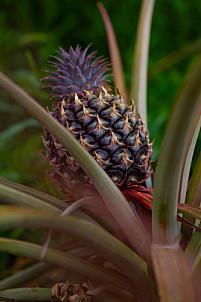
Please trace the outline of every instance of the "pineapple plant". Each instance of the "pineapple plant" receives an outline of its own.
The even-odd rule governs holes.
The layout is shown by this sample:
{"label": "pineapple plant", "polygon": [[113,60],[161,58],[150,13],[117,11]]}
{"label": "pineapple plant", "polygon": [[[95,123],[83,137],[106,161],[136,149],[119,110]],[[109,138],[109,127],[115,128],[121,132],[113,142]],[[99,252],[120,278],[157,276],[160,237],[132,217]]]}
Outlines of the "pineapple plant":
{"label": "pineapple plant", "polygon": [[[133,101],[132,105],[128,106],[126,101],[119,91],[117,95],[111,94],[108,90],[107,76],[108,64],[105,59],[99,58],[92,60],[94,56],[94,52],[86,56],[89,45],[83,52],[78,45],[75,50],[71,47],[68,53],[62,49],[59,53],[61,58],[54,57],[59,63],[54,62],[52,65],[58,69],[56,71],[48,70],[52,75],[42,79],[49,82],[42,86],[52,88],[51,98],[55,99],[52,109],[50,114],[64,126],[80,143],[93,157],[112,179],[119,188],[135,185],[144,182],[151,172],[152,143],[149,143],[149,136],[148,131],[144,129],[144,124],[138,112],[137,114]],[[78,193],[77,186],[89,185],[90,181],[84,172],[63,146],[46,130],[43,141],[47,151],[46,157],[52,167],[53,171],[52,175],[63,191],[70,195]]]}
{"label": "pineapple plant", "polygon": [[[47,150],[46,156],[53,169],[53,176],[64,192],[75,199],[65,201],[0,177],[0,197],[3,203],[12,205],[1,206],[0,215],[0,226],[1,230],[22,227],[36,227],[50,229],[67,234],[63,243],[58,245],[53,242],[51,249],[34,243],[31,237],[29,241],[0,238],[0,251],[31,259],[34,262],[26,262],[26,267],[0,281],[0,299],[4,301],[60,301],[130,302],[181,301],[198,302],[200,298],[201,258],[200,251],[201,237],[199,232],[181,228],[177,225],[177,213],[183,213],[193,226],[195,218],[201,220],[200,201],[200,193],[201,157],[199,157],[188,189],[186,177],[189,173],[193,151],[200,127],[201,103],[200,79],[201,73],[201,62],[197,62],[178,97],[172,112],[161,150],[155,175],[154,190],[145,188],[144,183],[151,173],[152,144],[141,118],[135,111],[133,103],[129,106],[125,100],[123,84],[116,76],[114,71],[115,86],[122,89],[113,95],[107,82],[108,62],[101,58],[93,60],[94,53],[86,57],[87,47],[83,52],[79,46],[74,51],[71,47],[68,53],[61,49],[59,63],[52,63],[58,70],[49,70],[50,75],[45,80],[45,86],[52,88],[54,101],[52,109],[49,113],[16,84],[0,72],[0,87],[28,112],[43,125],[45,130],[43,140]],[[150,20],[154,1],[144,1],[139,25],[140,31],[136,44],[137,50],[148,46],[145,37],[150,30],[150,25],[145,20]],[[152,211],[152,220],[153,234],[148,234],[137,212],[131,197],[136,198]],[[120,62],[114,34],[102,4],[100,8],[105,21],[113,58],[116,67]],[[146,101],[146,95],[140,92],[145,80],[144,64],[135,69],[135,87],[138,95],[143,95]],[[145,50],[134,65],[147,61]],[[41,283],[41,274],[50,284]],[[64,272],[66,279],[62,281],[61,277]],[[138,111],[140,100],[137,97]],[[85,190],[79,190],[83,184]],[[94,188],[98,191],[99,195],[95,194]],[[93,214],[99,214],[103,220]]]}

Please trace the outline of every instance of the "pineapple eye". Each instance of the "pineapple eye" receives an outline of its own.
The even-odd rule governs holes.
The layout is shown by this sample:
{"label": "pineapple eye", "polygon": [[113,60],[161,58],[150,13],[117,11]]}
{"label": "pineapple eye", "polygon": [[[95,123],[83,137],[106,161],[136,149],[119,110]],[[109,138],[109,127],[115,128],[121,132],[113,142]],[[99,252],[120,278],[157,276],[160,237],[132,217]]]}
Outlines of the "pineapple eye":
{"label": "pineapple eye", "polygon": [[133,146],[135,143],[135,139],[136,135],[134,131],[132,132],[126,137],[125,141],[126,145]]}
{"label": "pineapple eye", "polygon": [[109,145],[111,141],[111,137],[110,133],[107,133],[107,134],[103,136],[100,140],[100,144],[104,146],[105,146]]}
{"label": "pineapple eye", "polygon": [[84,126],[91,122],[93,117],[95,116],[95,114],[94,110],[90,109],[87,109],[83,106],[84,109],[79,111],[76,115],[75,113],[75,119],[80,121]]}
{"label": "pineapple eye", "polygon": [[116,130],[123,129],[124,125],[124,119],[122,118],[118,119],[120,120],[116,120],[118,121],[113,124],[113,128]]}
{"label": "pineapple eye", "polygon": [[141,131],[140,131],[139,136],[140,136],[140,140],[143,142],[141,143],[145,143],[146,139],[146,133]]}
{"label": "pineapple eye", "polygon": [[97,114],[98,113],[103,109],[109,106],[109,103],[103,99],[93,98],[95,99],[90,100],[89,102],[89,106],[96,110]]}
{"label": "pineapple eye", "polygon": [[125,172],[120,169],[110,169],[106,171],[107,173],[116,185],[119,185],[123,183],[125,179]]}
{"label": "pineapple eye", "polygon": [[107,146],[111,145],[115,146],[113,145],[117,145],[118,148],[120,146],[121,136],[119,134],[115,133],[111,130],[110,133],[106,133],[100,140],[100,144],[103,145]]}
{"label": "pineapple eye", "polygon": [[114,164],[122,164],[124,160],[131,161],[133,159],[132,155],[130,151],[124,148],[120,148],[116,151],[115,151],[112,157],[112,159],[111,159]]}
{"label": "pineapple eye", "polygon": [[92,136],[86,135],[82,135],[82,137],[87,143],[91,145],[94,144],[95,144],[95,140]]}
{"label": "pineapple eye", "polygon": [[108,159],[108,155],[107,151],[100,149],[98,149],[95,151],[98,156],[103,160],[107,160]]}
{"label": "pineapple eye", "polygon": [[81,125],[75,122],[72,122],[69,127],[72,132],[80,132],[82,129]]}

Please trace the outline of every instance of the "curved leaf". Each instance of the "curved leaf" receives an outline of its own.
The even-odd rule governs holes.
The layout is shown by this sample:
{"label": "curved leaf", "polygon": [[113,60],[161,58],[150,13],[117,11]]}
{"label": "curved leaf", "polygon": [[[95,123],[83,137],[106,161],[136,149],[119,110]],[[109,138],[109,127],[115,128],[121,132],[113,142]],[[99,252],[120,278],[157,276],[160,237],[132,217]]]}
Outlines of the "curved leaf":
{"label": "curved leaf", "polygon": [[153,197],[153,235],[154,241],[169,244],[175,241],[178,235],[177,222],[177,201],[179,198],[180,190],[180,186],[186,160],[186,155],[188,152],[194,132],[199,121],[201,113],[201,87],[200,83],[201,73],[201,61],[199,61],[195,68],[192,71],[187,79],[172,111],[163,141],[155,174],[155,183]]}
{"label": "curved leaf", "polygon": [[119,267],[121,271],[127,276],[132,279],[136,286],[140,288],[149,288],[149,279],[147,273],[147,267],[145,262],[136,254],[120,241],[105,231],[101,228],[86,221],[73,216],[63,217],[54,216],[50,214],[44,214],[39,211],[31,209],[25,209],[14,207],[10,207],[2,206],[0,213],[0,229],[7,229],[21,226],[26,227],[41,227],[50,228],[68,233],[73,237],[83,242],[88,246],[95,250],[101,255],[106,258]]}
{"label": "curved leaf", "polygon": [[[54,266],[60,266],[65,268],[71,271],[74,271],[84,276],[90,277],[93,276],[93,278],[99,281],[104,283],[108,283],[127,290],[130,292],[133,292],[133,286],[129,283],[128,279],[124,277],[119,273],[113,270],[110,270],[86,260],[81,259],[71,255],[65,252],[65,253],[57,250],[48,248],[46,253],[44,257],[44,262],[50,263]],[[25,242],[18,240],[4,238],[0,238],[0,251],[20,256],[31,258],[37,260],[40,258],[41,246],[34,244]]]}
{"label": "curved leaf", "polygon": [[192,130],[191,137],[189,140],[189,145],[186,151],[185,162],[184,160],[183,170],[181,174],[180,188],[179,192],[178,201],[183,203],[185,202],[188,184],[189,176],[191,165],[192,160],[196,143],[199,133],[201,125],[201,115],[198,121],[195,121],[194,127]]}
{"label": "curved leaf", "polygon": [[[129,292],[133,292],[133,288],[129,281],[120,274],[112,270],[106,269],[98,265],[86,260],[81,259],[63,252],[52,249],[48,249],[44,259],[45,262],[50,263],[54,266],[60,266],[72,271],[76,272],[84,276],[90,277],[93,276],[93,278],[101,282],[108,283],[120,287],[129,291]],[[37,260],[39,260],[40,253],[41,247],[38,245],[25,242],[17,240],[10,239],[0,238],[0,250],[4,252],[10,253],[16,255],[31,258]]]}
{"label": "curved leaf", "polygon": [[45,202],[34,196],[32,196],[27,193],[22,192],[5,184],[1,183],[0,184],[0,200],[1,200],[5,203],[10,203],[18,205],[26,206],[54,213],[60,213],[60,210],[54,206]]}
{"label": "curved leaf", "polygon": [[62,210],[64,210],[66,207],[66,203],[63,201],[46,193],[40,191],[32,188],[15,182],[0,176],[0,183],[8,186],[14,189],[16,189],[22,192],[32,196],[38,198],[43,201],[48,203]]}
{"label": "curved leaf", "polygon": [[[193,172],[187,196],[187,203],[190,204],[191,202],[192,206],[200,206],[201,200],[201,152],[200,154],[196,164],[195,168]],[[189,266],[192,266],[196,268],[197,265],[201,259],[201,248],[200,250],[201,244],[201,233],[196,231],[192,236],[188,245],[187,244],[186,253],[189,262]],[[192,233],[192,231],[187,229],[184,234],[184,238],[188,240],[190,237]],[[194,222],[193,218],[189,221]],[[201,224],[198,226],[201,227]],[[191,270],[194,271],[194,269]]]}
{"label": "curved leaf", "polygon": [[[192,204],[192,206],[196,206],[199,207],[201,203],[201,152],[196,163],[190,182],[187,195],[186,202],[188,204]],[[182,230],[183,236],[183,241],[185,242],[189,242],[190,239],[192,234],[192,229],[186,226],[183,226]],[[197,217],[191,218],[188,214],[183,217],[192,223],[195,223],[195,218]]]}
{"label": "curved leaf", "polygon": [[[53,268],[51,264],[40,262],[36,264],[34,264],[24,269],[20,269],[20,270],[16,272],[14,271],[12,275],[10,275],[2,280],[0,280],[0,291],[19,286],[19,285],[32,281],[42,275],[51,270],[54,270],[54,266]],[[60,246],[54,247],[62,251],[68,252],[70,254],[79,257],[84,258],[92,256],[94,253],[94,251],[89,249],[90,248],[84,247],[79,245],[80,247],[76,247],[76,245],[78,246],[78,242],[74,242],[70,241],[68,244],[64,243],[66,244]],[[11,273],[10,269],[8,273]]]}
{"label": "curved leaf", "polygon": [[22,89],[14,83],[2,73],[0,71],[0,87],[4,90],[20,105],[44,126],[68,151],[89,177],[97,189],[115,220],[121,227],[134,249],[138,251],[139,254],[146,258],[150,242],[136,214],[135,214],[122,194],[115,184],[94,159],[81,145],[64,127],[49,114],[31,97]]}
{"label": "curved leaf", "polygon": [[6,278],[2,280],[0,280],[0,294],[1,296],[1,291],[4,290],[11,288],[16,287],[26,282],[26,283],[33,280],[39,276],[43,275],[43,274],[52,269],[52,265],[50,264],[42,263],[42,262],[33,265],[23,270],[21,270]]}
{"label": "curved leaf", "polygon": [[51,289],[49,288],[40,288],[34,287],[36,288],[22,288],[12,289],[1,291],[0,292],[0,301],[42,301],[42,302],[46,301],[50,301],[51,297]]}
{"label": "curved leaf", "polygon": [[135,41],[134,57],[132,73],[131,90],[130,95],[130,99],[134,99],[137,103],[137,109],[145,123],[147,129],[147,83],[148,61],[148,57],[150,34],[152,17],[154,4],[154,0],[143,0],[141,8],[139,20],[138,25],[136,43]]}
{"label": "curved leaf", "polygon": [[201,202],[201,151],[200,154],[196,163],[196,165],[193,172],[189,186],[186,202],[186,203],[191,204],[196,206],[200,206]]}
{"label": "curved leaf", "polygon": [[[201,220],[201,208],[199,208],[196,206],[189,204],[190,205],[186,204],[178,204],[178,212],[182,213],[183,214],[187,214],[187,215],[196,219],[197,219]],[[201,195],[200,197],[200,202],[201,200]]]}
{"label": "curved leaf", "polygon": [[113,27],[106,10],[104,6],[101,2],[98,2],[97,4],[100,12],[102,16],[104,23],[107,35],[112,65],[113,76],[114,78],[115,91],[119,90],[121,94],[126,94],[127,96],[127,90],[125,80],[123,67],[120,53],[117,41]]}

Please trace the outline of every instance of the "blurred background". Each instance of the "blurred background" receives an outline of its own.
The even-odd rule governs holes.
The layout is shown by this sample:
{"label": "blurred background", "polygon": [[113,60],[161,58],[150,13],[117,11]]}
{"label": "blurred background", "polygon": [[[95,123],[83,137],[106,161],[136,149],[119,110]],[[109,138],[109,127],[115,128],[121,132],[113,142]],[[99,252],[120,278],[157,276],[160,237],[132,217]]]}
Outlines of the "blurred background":
{"label": "blurred background", "polygon": [[[51,103],[48,99],[48,92],[41,89],[41,79],[44,75],[43,69],[48,68],[48,62],[50,54],[56,54],[56,50],[61,46],[68,51],[70,44],[74,47],[79,43],[83,48],[92,42],[90,51],[97,50],[99,55],[109,57],[107,41],[103,22],[95,1],[91,0],[86,1],[60,0],[17,0],[1,0],[0,5],[0,69],[9,76],[35,98],[43,106],[51,107]],[[154,149],[154,160],[157,160],[166,122],[177,91],[190,67],[201,53],[201,2],[197,0],[156,0],[152,26],[152,32],[150,44],[148,93],[148,113],[150,137],[155,140]],[[43,146],[41,141],[42,129],[40,125],[29,116],[4,93],[0,92],[0,175],[53,194],[59,194],[46,172],[49,168],[42,154]],[[118,39],[124,66],[127,85],[130,85],[133,54],[137,23],[139,15],[141,0],[102,0],[111,18]],[[200,138],[194,157],[197,157],[201,144]]]}
{"label": "blurred background", "polygon": [[[48,99],[48,92],[41,89],[41,78],[45,76],[43,70],[47,68],[50,54],[56,54],[56,50],[61,46],[68,51],[70,44],[74,47],[79,43],[83,48],[92,42],[90,51],[97,50],[99,55],[109,57],[106,35],[102,19],[94,0],[59,0],[17,0],[0,0],[0,69],[9,76],[35,98],[42,106],[51,108],[51,103]],[[153,159],[157,160],[168,116],[178,90],[187,72],[201,54],[201,0],[156,0],[153,18],[149,60],[148,105],[149,128],[151,140],[155,138]],[[42,127],[4,93],[0,91],[0,175],[59,197],[63,197],[48,175],[49,168],[42,153],[44,149],[41,139],[43,132]],[[103,0],[112,22],[118,39],[126,76],[127,85],[130,86],[133,52],[141,0]],[[26,239],[31,236],[33,240],[43,242],[42,238],[38,239],[38,233],[31,230],[24,230],[19,228],[5,233],[5,235],[15,238],[22,238]],[[13,262],[12,257],[2,253],[0,260],[0,273]],[[201,138],[199,137],[194,157],[193,166],[201,147]],[[5,236],[2,230],[0,236]]]}

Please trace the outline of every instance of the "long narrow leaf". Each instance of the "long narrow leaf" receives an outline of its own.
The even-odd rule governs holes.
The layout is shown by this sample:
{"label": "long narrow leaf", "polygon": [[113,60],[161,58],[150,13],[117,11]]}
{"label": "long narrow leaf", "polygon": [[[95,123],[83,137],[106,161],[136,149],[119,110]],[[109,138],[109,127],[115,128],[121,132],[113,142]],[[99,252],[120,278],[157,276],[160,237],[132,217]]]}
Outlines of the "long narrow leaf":
{"label": "long narrow leaf", "polygon": [[137,250],[139,254],[146,258],[149,246],[149,240],[137,216],[133,211],[120,191],[110,178],[93,158],[70,133],[58,122],[49,114],[31,97],[27,93],[8,78],[4,74],[0,72],[0,87],[8,93],[11,97],[44,126],[49,130],[52,134],[68,151],[79,164],[89,177],[100,194],[115,220],[121,227],[133,247]]}
{"label": "long narrow leaf", "polygon": [[180,188],[179,192],[178,201],[184,203],[186,198],[187,189],[188,185],[190,170],[193,156],[195,147],[200,130],[201,124],[201,115],[198,121],[195,121],[194,127],[192,130],[192,135],[189,141],[189,145],[186,151],[185,162],[184,160],[183,170],[181,174]]}
{"label": "long narrow leaf", "polygon": [[[5,301],[5,298],[7,302],[11,301],[43,301],[41,302],[47,301],[49,302],[51,299],[51,289],[49,288],[21,288],[17,289],[13,289],[7,290],[0,292],[0,301]],[[122,299],[111,297],[107,297],[104,293],[104,297],[94,296],[92,294],[92,301],[95,302],[122,302]]]}
{"label": "long narrow leaf", "polygon": [[[178,212],[183,214],[187,214],[187,215],[196,219],[197,219],[201,220],[201,208],[195,206],[190,204],[189,205],[187,204],[178,204]],[[201,195],[200,197],[200,202],[201,200]]]}
{"label": "long narrow leaf", "polygon": [[2,291],[0,291],[0,301],[42,301],[42,302],[46,301],[50,301],[51,297],[51,289],[49,288],[19,288],[15,289],[11,289]]}
{"label": "long narrow leaf", "polygon": [[201,200],[201,151],[200,154],[196,163],[196,165],[193,172],[189,186],[186,202],[186,203],[191,204],[196,206],[200,206]]}
{"label": "long narrow leaf", "polygon": [[23,270],[21,270],[6,278],[0,281],[0,291],[15,287],[16,287],[24,283],[26,283],[33,280],[39,276],[42,275],[53,268],[51,264],[42,263],[42,262],[33,265]]}
{"label": "long narrow leaf", "polygon": [[53,206],[36,197],[20,191],[9,186],[5,184],[0,183],[0,200],[4,202],[5,203],[13,204],[30,207],[43,210],[43,211],[47,211],[55,213],[60,213],[60,210]]}
{"label": "long narrow leaf", "polygon": [[[192,205],[193,206],[200,206],[201,200],[201,152],[200,154],[196,164],[191,180],[187,196],[187,203]],[[193,235],[186,249],[186,255],[188,259],[189,265],[192,269],[193,273],[197,268],[198,263],[201,261],[201,233],[197,231],[193,234]],[[189,239],[192,233],[192,231],[188,229],[186,230],[185,228],[183,236],[185,240]],[[189,219],[189,216],[185,216],[192,222],[194,222],[194,220],[193,219]]]}
{"label": "long narrow leaf", "polygon": [[201,60],[192,71],[190,75],[187,79],[182,90],[179,95],[170,117],[168,125],[162,145],[156,170],[154,191],[153,196],[153,237],[156,242],[168,243],[169,244],[175,241],[178,235],[177,222],[177,201],[179,197],[180,187],[186,159],[186,155],[187,153],[194,134],[194,130],[199,121],[201,112],[201,87],[200,83],[201,73]]}
{"label": "long narrow leaf", "polygon": [[[37,190],[12,181],[2,177],[0,177],[0,186],[3,190],[0,190],[0,199],[5,203],[13,204],[17,205],[26,206],[38,209],[46,209],[47,211],[51,210],[55,211],[55,207],[58,214],[62,212],[61,211],[65,210],[67,206],[65,202],[43,192]],[[73,215],[77,216],[90,222],[94,224],[98,224],[94,219],[85,213],[80,211],[74,211]]]}
{"label": "long narrow leaf", "polygon": [[154,4],[154,0],[143,0],[141,8],[139,21],[138,23],[137,36],[135,44],[132,77],[131,87],[130,98],[135,100],[137,103],[137,109],[140,114],[145,122],[147,128],[147,83],[148,61],[148,57],[150,34],[152,17]]}
{"label": "long narrow leaf", "polygon": [[112,64],[112,68],[114,80],[115,89],[117,92],[117,89],[122,93],[127,95],[127,90],[125,80],[124,72],[120,53],[117,41],[113,27],[106,10],[104,6],[100,1],[97,5],[102,16],[104,23],[107,35],[110,53],[111,60]]}
{"label": "long narrow leaf", "polygon": [[[191,273],[192,275],[201,261],[201,234],[199,231],[195,231],[195,232],[192,237],[186,248],[185,253]],[[201,227],[201,224],[198,226]]]}
{"label": "long narrow leaf", "polygon": [[[57,209],[64,210],[66,207],[66,203],[50,195],[32,188],[26,186],[12,181],[7,179],[0,176],[0,184],[12,188],[13,190],[17,190],[29,196],[35,197],[35,198],[43,201],[46,203],[48,203],[53,206],[59,208]],[[34,203],[31,203],[27,205],[34,206]],[[2,196],[1,198],[1,192],[0,194],[0,198],[3,199],[4,197]]]}
{"label": "long narrow leaf", "polygon": [[[193,172],[189,186],[189,187],[186,200],[186,204],[192,204],[190,205],[199,207],[201,203],[201,152],[196,163],[196,165]],[[183,240],[184,242],[188,242],[190,240],[192,233],[192,229],[184,225],[182,230],[183,232]],[[185,215],[184,218],[188,220],[192,223],[195,223],[195,218],[197,217],[194,217],[194,219],[188,215]]]}
{"label": "long narrow leaf", "polygon": [[[27,187],[0,177],[0,200],[5,204],[12,204],[20,206],[24,206],[33,208],[52,212],[60,214],[66,209],[67,205],[65,202],[48,195],[39,191]],[[93,224],[98,225],[98,222],[84,212],[75,210],[72,215],[79,217],[88,221]]]}
{"label": "long narrow leaf", "polygon": [[[110,270],[86,260],[81,259],[63,252],[53,249],[48,248],[46,253],[44,257],[44,261],[53,265],[54,266],[60,266],[69,270],[74,271],[84,276],[90,277],[93,276],[93,278],[104,283],[108,283],[124,289],[130,291],[128,292],[133,292],[133,286],[129,283],[128,279],[124,278],[120,273]],[[23,241],[4,238],[0,238],[0,251],[20,256],[31,258],[37,260],[40,258],[41,246],[35,244],[24,242]]]}
{"label": "long narrow leaf", "polygon": [[66,232],[75,238],[83,242],[104,257],[105,257],[118,266],[123,273],[134,281],[135,285],[140,288],[147,288],[147,293],[149,286],[149,279],[147,273],[146,263],[138,256],[120,241],[112,236],[101,228],[86,221],[73,216],[63,217],[54,216],[49,214],[43,214],[40,212],[33,209],[26,209],[2,206],[0,213],[0,228],[5,229],[23,226],[24,227],[40,227],[51,228],[60,231]]}
{"label": "long narrow leaf", "polygon": [[[34,264],[24,269],[21,269],[18,271],[0,281],[0,291],[19,286],[30,281],[32,281],[40,276],[53,269],[55,268],[50,264],[42,262],[38,262],[40,263]],[[86,247],[81,247],[73,248],[73,244],[71,240],[68,244],[61,245],[56,248],[62,251],[66,251],[70,254],[79,257],[83,258],[88,257],[94,255],[94,251]],[[70,249],[66,247],[70,246]]]}

